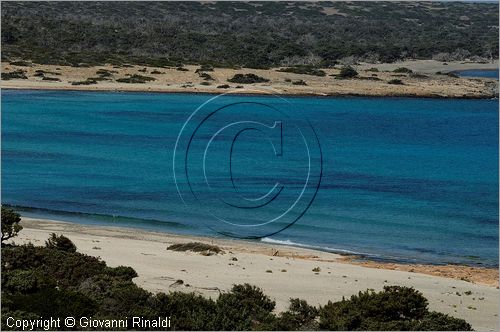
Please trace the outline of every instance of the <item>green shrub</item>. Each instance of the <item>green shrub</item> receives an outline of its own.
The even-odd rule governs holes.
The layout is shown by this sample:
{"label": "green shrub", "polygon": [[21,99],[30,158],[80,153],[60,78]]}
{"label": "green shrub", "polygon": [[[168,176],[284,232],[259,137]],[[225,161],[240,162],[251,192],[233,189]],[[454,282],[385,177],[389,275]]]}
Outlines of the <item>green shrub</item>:
{"label": "green shrub", "polygon": [[410,69],[405,67],[400,67],[396,69],[392,72],[399,73],[412,73],[414,72]]}
{"label": "green shrub", "polygon": [[156,80],[155,78],[141,75],[135,74],[128,77],[122,78],[117,79],[116,81],[122,83],[145,83],[147,82]]}
{"label": "green shrub", "polygon": [[23,270],[17,269],[15,270],[9,270],[3,272],[2,280],[2,289],[9,293],[22,293],[26,294],[31,293],[46,288],[53,288],[57,285],[55,281],[43,273],[38,269],[33,269]]}
{"label": "green shrub", "polygon": [[340,72],[337,77],[342,79],[346,79],[355,77],[359,74],[358,73],[352,66],[343,66],[340,70]]}
{"label": "green shrub", "polygon": [[177,67],[176,70],[179,71],[190,71],[186,68],[182,67]]}
{"label": "green shrub", "polygon": [[111,71],[107,69],[98,69],[96,72],[97,75],[102,78],[107,78],[112,77],[114,73],[117,73],[117,71]]}
{"label": "green shrub", "polygon": [[269,82],[269,80],[267,79],[251,73],[247,74],[235,74],[232,78],[228,79],[228,81],[234,83],[245,84],[260,83]]}
{"label": "green shrub", "polygon": [[77,81],[71,82],[71,84],[76,86],[81,85],[88,85],[97,84],[97,81],[95,79],[91,78],[88,78],[84,81]]}
{"label": "green shrub", "polygon": [[215,321],[217,328],[223,330],[241,330],[260,329],[259,326],[262,325],[270,324],[274,318],[272,312],[275,307],[275,302],[263,293],[261,289],[247,284],[242,285],[235,285],[230,292],[221,294],[216,302],[217,310],[217,315]]}
{"label": "green shrub", "polygon": [[49,238],[45,243],[46,247],[69,252],[76,252],[77,249],[73,242],[68,238],[62,235],[57,236],[55,233],[52,233]]}
{"label": "green shrub", "polygon": [[230,86],[226,84],[222,84],[222,85],[217,86],[217,88],[222,89],[226,89],[230,88]]}
{"label": "green shrub", "polygon": [[282,313],[280,315],[273,323],[273,327],[269,329],[278,330],[318,330],[318,324],[316,318],[318,315],[318,309],[313,306],[310,306],[306,301],[299,299],[290,299],[290,303],[289,310]]}
{"label": "green shrub", "polygon": [[218,314],[216,304],[213,300],[205,298],[199,295],[192,293],[173,292],[168,294],[161,293],[157,294],[153,302],[155,310],[158,316],[169,316],[176,318],[171,320],[173,330],[219,330],[216,320]]}
{"label": "green shrub", "polygon": [[367,69],[367,71],[374,72],[379,72],[379,69],[374,67]]}
{"label": "green shrub", "polygon": [[41,79],[44,81],[56,81],[60,82],[61,80],[59,78],[53,77],[49,77],[45,76]]}
{"label": "green shrub", "polygon": [[291,73],[308,75],[319,76],[326,76],[326,74],[323,70],[315,68],[314,66],[304,65],[301,65],[297,66],[290,67],[284,68],[282,68],[276,71],[283,72],[287,72]]}
{"label": "green shrub", "polygon": [[55,288],[46,288],[32,294],[18,294],[9,296],[9,300],[11,301],[11,306],[16,308],[18,310],[34,313],[44,317],[65,317],[70,316],[75,317],[90,316],[97,312],[97,308],[96,303],[91,299],[80,293],[68,290],[58,290]]}
{"label": "green shrub", "polygon": [[189,251],[207,254],[207,255],[214,254],[223,253],[222,249],[216,245],[212,245],[198,242],[188,242],[190,243],[174,244],[167,247],[167,250],[178,251]]}
{"label": "green shrub", "polygon": [[196,69],[195,73],[210,71],[213,71],[214,69],[212,65],[204,64],[199,67],[201,68]]}
{"label": "green shrub", "polygon": [[14,71],[5,73],[1,73],[1,78],[2,80],[21,79],[27,79],[26,72],[22,70],[16,70]]}
{"label": "green shrub", "polygon": [[125,266],[120,266],[113,268],[107,267],[105,271],[105,273],[113,277],[123,278],[123,279],[131,281],[134,278],[138,277],[138,275],[136,271],[131,267]]}
{"label": "green shrub", "polygon": [[38,69],[40,70],[35,70],[35,72],[34,76],[42,76],[46,74],[60,76],[61,74],[62,73],[48,71],[42,70]]}
{"label": "green shrub", "polygon": [[87,81],[94,81],[98,82],[101,81],[111,81],[111,78],[99,76],[100,77],[93,77],[87,78]]}
{"label": "green shrub", "polygon": [[307,83],[305,81],[301,80],[296,80],[298,81],[294,81],[293,80],[292,85],[296,85],[307,86]]}
{"label": "green shrub", "polygon": [[392,79],[388,81],[388,84],[400,85],[404,85],[404,82],[402,80],[398,79]]}
{"label": "green shrub", "polygon": [[18,233],[24,228],[20,224],[21,218],[19,214],[12,209],[2,206],[1,209],[1,244],[3,245],[5,241],[14,237],[18,235]]}
{"label": "green shrub", "polygon": [[466,330],[472,329],[465,321],[447,316],[433,313],[428,311],[428,303],[421,293],[412,288],[397,286],[386,286],[382,292],[376,293],[372,291],[361,292],[357,295],[353,295],[350,299],[334,303],[330,302],[319,310],[319,325],[320,329],[339,330],[416,330],[430,328],[437,330],[445,330],[449,327],[461,326]]}
{"label": "green shrub", "polygon": [[206,73],[202,72],[201,73],[200,71],[199,76],[205,80],[209,81],[213,81],[215,79],[212,76]]}
{"label": "green shrub", "polygon": [[106,264],[97,258],[78,253],[60,250],[54,248],[40,247],[36,247],[32,245],[22,245],[24,246],[7,247],[1,250],[2,258],[2,262],[6,263],[3,268],[3,272],[19,269],[36,269],[49,276],[54,280],[62,287],[75,287],[85,280],[93,276],[104,273]]}
{"label": "green shrub", "polygon": [[433,331],[472,331],[472,327],[465,320],[452,317],[448,315],[436,312],[429,312],[420,320],[412,325],[412,330]]}

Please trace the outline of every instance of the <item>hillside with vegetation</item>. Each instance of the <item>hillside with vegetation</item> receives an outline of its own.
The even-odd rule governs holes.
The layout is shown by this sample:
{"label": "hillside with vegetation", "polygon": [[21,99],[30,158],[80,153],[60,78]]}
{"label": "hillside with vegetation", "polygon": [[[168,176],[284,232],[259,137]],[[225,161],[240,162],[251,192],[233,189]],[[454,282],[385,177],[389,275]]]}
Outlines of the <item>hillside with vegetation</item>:
{"label": "hillside with vegetation", "polygon": [[45,64],[81,66],[107,63],[116,64],[128,63],[158,66],[207,63],[215,66],[261,68],[284,66],[311,65],[319,67],[329,67],[341,61],[391,62],[408,58],[427,59],[433,58],[443,61],[471,59],[475,61],[487,61],[498,57],[498,3],[434,2],[391,3],[387,2],[144,2],[2,2],[2,61],[11,61],[23,59]]}

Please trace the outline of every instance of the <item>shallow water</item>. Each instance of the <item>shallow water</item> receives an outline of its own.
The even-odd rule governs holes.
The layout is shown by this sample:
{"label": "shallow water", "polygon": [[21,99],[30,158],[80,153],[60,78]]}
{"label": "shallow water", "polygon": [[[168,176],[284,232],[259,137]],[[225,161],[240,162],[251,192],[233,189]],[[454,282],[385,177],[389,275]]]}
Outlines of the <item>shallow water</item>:
{"label": "shallow water", "polygon": [[[2,203],[31,208],[22,210],[25,215],[50,217],[77,222],[132,226],[185,234],[218,235],[215,231],[235,230],[213,217],[223,215],[238,223],[244,235],[252,234],[252,225],[268,221],[292,202],[304,179],[307,162],[302,144],[283,121],[283,149],[281,157],[274,153],[268,140],[256,130],[245,132],[235,144],[232,165],[235,187],[227,182],[227,150],[213,147],[206,161],[211,190],[199,189],[201,205],[184,204],[177,191],[173,175],[173,150],[180,130],[191,112],[213,96],[198,94],[170,94],[3,90],[2,98]],[[498,266],[498,100],[413,99],[409,98],[298,98],[288,98],[294,108],[294,114],[303,119],[307,118],[317,134],[322,153],[322,180],[314,201],[302,218],[278,234],[263,238],[263,241],[301,245],[333,251],[362,253],[375,258],[410,262],[479,264]],[[272,125],[272,111],[254,105],[273,103],[272,98],[261,96],[231,96],[234,113],[221,113],[218,121],[257,118]],[[285,187],[276,200],[261,209],[233,209],[216,201],[220,197],[229,200],[234,198],[235,189],[244,196],[255,199],[265,194],[277,180]],[[195,186],[204,184],[203,174],[194,174],[190,180]],[[269,230],[285,228],[290,223],[279,220],[269,226]],[[227,143],[227,138],[221,136],[220,143]],[[240,104],[250,101],[254,106]]]}
{"label": "shallow water", "polygon": [[463,77],[471,77],[490,78],[499,79],[499,71],[497,70],[465,70],[461,71],[456,71],[455,73],[460,76]]}

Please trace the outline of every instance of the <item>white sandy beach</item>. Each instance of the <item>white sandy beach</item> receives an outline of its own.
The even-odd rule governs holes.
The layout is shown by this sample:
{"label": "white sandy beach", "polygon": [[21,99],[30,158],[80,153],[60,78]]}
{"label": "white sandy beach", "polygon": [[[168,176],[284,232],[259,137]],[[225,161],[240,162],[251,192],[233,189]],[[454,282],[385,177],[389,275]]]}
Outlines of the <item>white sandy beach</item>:
{"label": "white sandy beach", "polygon": [[[498,331],[499,293],[498,286],[491,286],[491,282],[472,282],[420,273],[404,271],[396,265],[391,269],[375,268],[347,263],[345,257],[334,254],[299,248],[227,239],[178,236],[162,233],[123,228],[92,226],[45,220],[22,218],[24,228],[14,242],[21,243],[31,242],[35,245],[42,245],[52,232],[63,234],[71,239],[82,253],[100,257],[110,266],[124,265],[133,267],[140,276],[133,280],[140,286],[153,292],[183,291],[200,293],[206,296],[216,297],[219,293],[229,290],[235,283],[248,283],[261,287],[277,304],[278,312],[286,308],[291,297],[302,298],[315,305],[324,305],[329,300],[336,301],[367,289],[381,290],[384,285],[396,285],[411,286],[422,292],[429,301],[431,309],[467,320],[477,330]],[[195,241],[213,243],[224,249],[224,254],[206,256],[191,252],[176,252],[165,249],[172,244]],[[498,282],[498,271],[488,271],[494,275]],[[321,268],[319,274],[311,271],[317,267]],[[184,281],[182,285],[174,283],[179,279]]]}

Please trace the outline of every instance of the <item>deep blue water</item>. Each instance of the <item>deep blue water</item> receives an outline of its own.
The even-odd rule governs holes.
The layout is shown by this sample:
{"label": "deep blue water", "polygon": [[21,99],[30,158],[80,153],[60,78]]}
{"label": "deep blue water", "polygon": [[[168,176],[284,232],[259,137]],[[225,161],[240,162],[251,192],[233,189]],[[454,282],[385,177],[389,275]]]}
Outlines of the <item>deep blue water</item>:
{"label": "deep blue water", "polygon": [[[208,127],[193,140],[193,149],[198,148],[189,159],[190,180],[199,198],[199,207],[179,198],[173,175],[173,152],[179,132],[192,111],[213,96],[198,94],[111,93],[62,91],[24,91],[2,90],[2,203],[32,208],[22,210],[24,215],[51,217],[78,222],[121,225],[186,234],[219,235],[215,231],[235,231],[233,227],[216,220],[213,216],[226,216],[251,234],[253,225],[270,220],[291,204],[306,178],[308,161],[302,142],[293,130],[295,120],[308,119],[317,136],[322,152],[322,180],[314,201],[303,217],[280,233],[263,239],[316,247],[339,252],[354,252],[389,260],[437,263],[459,263],[498,266],[498,100],[470,100],[391,98],[289,98],[295,115],[282,123],[282,156],[276,156],[268,139],[263,139],[259,130],[247,130],[236,141],[231,161],[235,187],[228,180],[228,137],[221,136],[208,151],[206,162],[207,177],[210,181],[210,191],[198,169],[202,144],[197,146],[195,140],[210,137]],[[225,100],[235,103],[230,111],[225,108],[211,124],[212,129],[228,121],[257,119],[271,126],[276,114],[264,105],[273,105],[274,98],[262,96],[232,96]],[[227,201],[236,199],[235,189],[244,197],[255,199],[267,193],[278,180],[284,188],[276,200],[259,209],[237,209],[220,203],[220,197]],[[278,219],[268,230],[281,229],[289,224]],[[178,178],[181,191],[185,189],[186,179]],[[313,170],[319,160],[312,150]],[[314,171],[312,183],[319,178]],[[281,138],[273,135],[274,144]]]}
{"label": "deep blue water", "polygon": [[456,71],[455,73],[460,76],[463,77],[478,77],[499,79],[499,71],[497,70],[464,70],[462,71]]}

